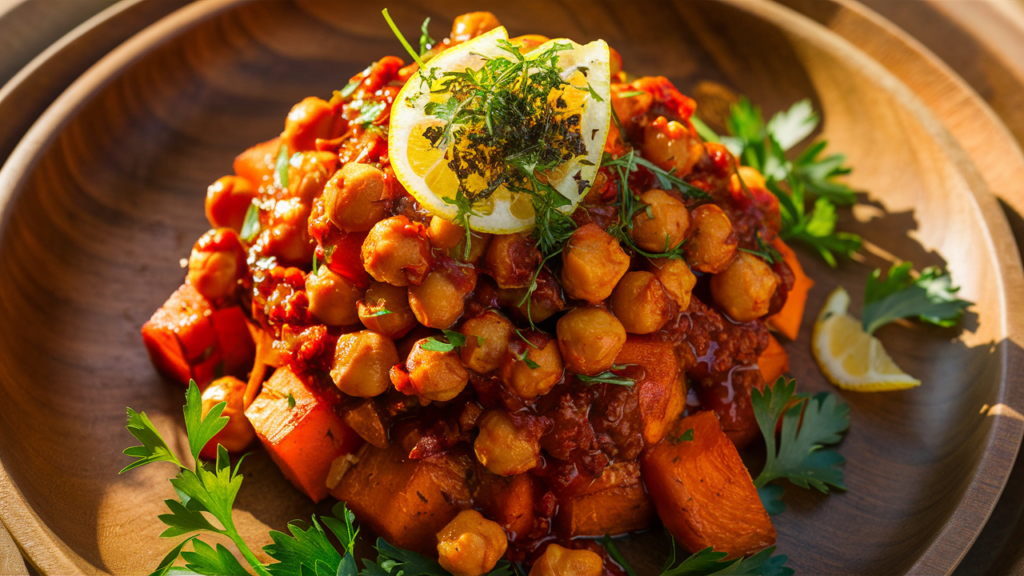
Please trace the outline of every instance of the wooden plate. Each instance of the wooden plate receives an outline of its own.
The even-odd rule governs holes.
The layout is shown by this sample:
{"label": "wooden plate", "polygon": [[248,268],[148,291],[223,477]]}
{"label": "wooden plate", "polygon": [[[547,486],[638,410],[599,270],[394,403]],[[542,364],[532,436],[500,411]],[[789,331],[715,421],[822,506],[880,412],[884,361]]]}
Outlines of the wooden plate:
{"label": "wooden plate", "polygon": [[[236,152],[279,131],[289,106],[308,94],[327,95],[373,59],[400,51],[373,5],[316,2],[251,4],[211,1],[185,7],[117,49],[74,84],[33,127],[0,173],[0,265],[6,274],[0,289],[0,388],[7,403],[0,415],[0,517],[34,564],[47,573],[101,572],[134,573],[153,568],[169,546],[157,538],[170,469],[154,466],[117,477],[126,459],[119,452],[133,441],[123,428],[123,406],[146,410],[162,430],[180,430],[181,391],[155,375],[142,348],[137,329],[184,277],[177,264],[205,228],[202,206],[204,186],[227,171]],[[853,428],[840,449],[847,458],[848,493],[826,497],[790,489],[788,511],[776,519],[780,549],[801,573],[944,573],[952,570],[991,512],[1021,441],[1022,418],[1005,403],[1020,386],[1021,305],[1011,297],[1024,289],[1019,257],[999,207],[955,140],[899,80],[833,34],[779,6],[762,3],[643,3],[643,11],[627,3],[520,3],[514,10],[482,2],[395,5],[391,10],[404,29],[414,30],[425,15],[433,16],[438,35],[454,14],[491,8],[514,33],[535,32],[584,40],[600,37],[615,45],[634,74],[666,74],[685,90],[708,78],[749,95],[771,112],[809,95],[825,115],[824,135],[858,167],[850,183],[868,192],[873,207],[841,225],[861,231],[876,245],[920,265],[947,264],[968,298],[978,302],[962,333],[894,325],[879,333],[900,363],[927,383],[917,390],[891,394],[843,395],[852,404]],[[281,528],[289,519],[307,517],[314,508],[289,486],[262,451],[246,462],[246,483],[235,514],[247,542],[267,543],[266,526]],[[818,281],[809,306],[815,311],[832,287],[841,283],[858,299],[870,266],[848,263],[833,273],[807,253],[808,270]],[[790,345],[794,373],[805,390],[827,389],[807,350],[810,315],[801,340]],[[664,543],[657,533],[634,537],[629,548],[650,567],[661,561]]]}

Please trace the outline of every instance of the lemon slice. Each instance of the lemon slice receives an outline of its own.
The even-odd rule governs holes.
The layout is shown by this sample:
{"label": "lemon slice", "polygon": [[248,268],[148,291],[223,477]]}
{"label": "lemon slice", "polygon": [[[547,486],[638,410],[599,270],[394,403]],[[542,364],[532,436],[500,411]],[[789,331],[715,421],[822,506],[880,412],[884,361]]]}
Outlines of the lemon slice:
{"label": "lemon slice", "polygon": [[[480,70],[489,59],[514,58],[499,42],[509,40],[505,27],[498,28],[441,53],[425,64],[425,74],[415,74],[396,96],[391,113],[389,129],[388,154],[397,178],[417,201],[430,212],[447,220],[455,219],[459,211],[454,202],[460,182],[472,193],[485,189],[490,181],[486,174],[463,170],[461,178],[450,166],[454,153],[470,150],[479,153],[481,144],[470,141],[469,135],[483,135],[487,129],[482,121],[453,130],[451,140],[441,149],[441,141],[427,136],[445,127],[446,121],[426,112],[429,103],[443,104],[451,97],[438,80],[442,73]],[[557,53],[561,79],[569,85],[548,94],[550,106],[563,119],[579,113],[579,135],[586,149],[586,155],[572,155],[554,169],[537,174],[538,179],[550,185],[566,198],[568,204],[557,209],[570,214],[596,176],[608,133],[610,118],[610,51],[602,39],[582,46],[564,38],[547,42],[525,54],[526,60],[535,59],[556,43],[571,47]],[[472,204],[474,213],[469,220],[470,228],[482,232],[506,234],[529,229],[534,225],[534,207],[529,193],[515,193],[502,184],[492,194]]]}
{"label": "lemon slice", "polygon": [[821,311],[814,326],[812,341],[812,352],[821,370],[832,383],[843,389],[857,391],[886,391],[903,389],[919,386],[921,382],[902,371],[886,352],[881,342],[863,330],[861,322],[848,314],[850,298],[846,290],[839,286],[832,292]]}

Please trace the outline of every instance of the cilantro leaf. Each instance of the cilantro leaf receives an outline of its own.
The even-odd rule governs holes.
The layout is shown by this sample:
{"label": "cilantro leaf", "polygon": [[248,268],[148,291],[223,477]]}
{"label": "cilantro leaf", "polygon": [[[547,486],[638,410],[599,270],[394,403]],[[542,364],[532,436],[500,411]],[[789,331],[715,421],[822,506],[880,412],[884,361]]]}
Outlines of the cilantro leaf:
{"label": "cilantro leaf", "polygon": [[[447,330],[442,330],[443,335],[447,342],[439,340],[437,337],[428,337],[421,347],[425,350],[440,352],[449,352],[466,345],[466,336],[457,331]],[[478,336],[478,341],[481,339]]]}
{"label": "cilantro leaf", "polygon": [[694,441],[694,428],[690,428],[676,437],[668,437],[670,444],[677,445],[685,441]]}
{"label": "cilantro leaf", "polygon": [[811,134],[818,125],[820,118],[813,108],[809,99],[803,99],[793,104],[789,110],[776,113],[769,121],[764,129],[771,135],[784,151],[788,150]]}
{"label": "cilantro leaf", "polygon": [[194,460],[198,460],[200,451],[211,439],[227,425],[229,418],[221,415],[227,403],[221,402],[213,406],[205,417],[202,414],[202,399],[201,394],[194,380],[190,380],[189,386],[186,393],[186,403],[183,410],[190,450]]}
{"label": "cilantro leaf", "polygon": [[849,257],[860,247],[862,240],[859,235],[835,231],[837,218],[835,207],[828,199],[820,197],[816,200],[813,210],[809,213],[805,212],[803,189],[802,184],[790,178],[790,192],[784,191],[774,179],[767,179],[767,187],[779,200],[781,217],[783,226],[780,235],[784,240],[798,240],[814,247],[830,266],[834,268],[837,264],[835,253]]}
{"label": "cilantro leaf", "polygon": [[272,576],[288,576],[309,572],[315,574],[321,573],[317,565],[323,563],[331,576],[336,574],[341,563],[342,556],[329,541],[325,532],[314,515],[311,526],[305,529],[299,521],[293,521],[288,524],[287,528],[291,535],[282,532],[271,530],[269,534],[274,543],[263,547],[264,552],[279,562],[268,565],[267,569]]}
{"label": "cilantro leaf", "polygon": [[288,148],[287,144],[282,144],[277,157],[275,164],[274,178],[275,186],[283,190],[289,189],[289,161],[290,157],[288,153]]}
{"label": "cilantro leaf", "polygon": [[851,205],[856,203],[856,197],[850,187],[834,180],[838,176],[847,175],[852,169],[845,165],[846,155],[835,153],[820,159],[819,156],[827,145],[827,141],[818,141],[807,148],[792,164],[791,172],[797,180],[801,181],[807,190],[820,197],[826,198],[838,205]]}
{"label": "cilantro leaf", "polygon": [[354,546],[360,530],[354,525],[355,517],[353,512],[349,510],[344,502],[338,502],[332,509],[335,517],[325,516],[321,518],[327,526],[337,537],[348,554],[354,554]]}
{"label": "cilantro leaf", "polygon": [[250,242],[259,233],[261,226],[259,218],[259,207],[255,200],[248,207],[244,218],[243,225],[240,231],[240,238],[245,241]]}
{"label": "cilantro leaf", "polygon": [[359,108],[361,114],[351,122],[355,124],[367,127],[372,124],[386,107],[386,102],[379,100],[368,101],[364,100]]}
{"label": "cilantro leaf", "polygon": [[905,262],[891,267],[885,280],[881,281],[881,270],[877,269],[869,276],[865,291],[865,304],[862,314],[862,320],[865,331],[871,334],[884,325],[900,318],[914,318],[943,327],[954,327],[962,317],[964,309],[974,303],[956,298],[957,287],[952,286],[950,275],[934,267],[925,268],[917,279],[911,277],[912,262]]}
{"label": "cilantro leaf", "polygon": [[142,446],[136,446],[125,449],[123,453],[138,459],[120,470],[119,474],[150,463],[162,461],[170,462],[182,469],[182,465],[145,413],[138,413],[127,407],[127,415],[128,419],[127,428],[132,435],[141,442]]}
{"label": "cilantro leaf", "polygon": [[216,549],[199,539],[192,539],[193,551],[184,551],[180,554],[186,562],[186,568],[198,574],[209,576],[240,575],[248,573],[229,550],[218,542]]}
{"label": "cilantro leaf", "polygon": [[183,540],[170,551],[164,558],[158,566],[149,576],[164,576],[170,573],[174,562],[179,556],[184,546],[199,536],[198,535],[194,535]]}
{"label": "cilantro leaf", "polygon": [[[844,460],[837,452],[822,446],[838,443],[849,426],[849,404],[839,402],[835,394],[823,393],[811,397],[794,395],[796,383],[780,377],[772,387],[766,386],[763,393],[755,389],[751,393],[751,402],[756,419],[766,442],[767,456],[764,468],[754,481],[754,485],[759,488],[774,480],[783,478],[802,488],[814,487],[827,495],[830,486],[844,491],[842,464]],[[782,430],[776,444],[776,427],[782,417]],[[780,496],[779,491],[768,496]]]}
{"label": "cilantro leaf", "polygon": [[425,557],[419,553],[395,547],[382,538],[378,538],[376,544],[378,552],[377,564],[384,570],[383,574],[407,576],[451,576],[436,561]]}
{"label": "cilantro leaf", "polygon": [[788,559],[785,555],[773,556],[776,546],[771,546],[751,556],[744,558],[715,573],[715,576],[790,576],[794,574],[794,570],[784,566]]}
{"label": "cilantro leaf", "polygon": [[784,488],[776,484],[767,484],[757,489],[760,498],[765,509],[770,516],[774,516],[780,514],[785,511],[786,506],[781,500],[784,493]]}

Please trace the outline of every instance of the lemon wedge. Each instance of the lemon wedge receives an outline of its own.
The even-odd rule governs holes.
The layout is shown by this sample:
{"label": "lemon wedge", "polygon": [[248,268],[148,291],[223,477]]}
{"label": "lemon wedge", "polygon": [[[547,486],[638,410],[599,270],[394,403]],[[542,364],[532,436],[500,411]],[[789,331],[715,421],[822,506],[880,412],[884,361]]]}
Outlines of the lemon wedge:
{"label": "lemon wedge", "polygon": [[841,388],[847,390],[866,392],[899,390],[919,386],[921,382],[902,371],[887,353],[879,340],[863,330],[861,322],[848,314],[850,298],[846,290],[839,286],[830,294],[815,323],[812,338],[812,352],[819,366],[830,382]]}
{"label": "lemon wedge", "polygon": [[[437,109],[454,97],[441,78],[444,73],[478,72],[492,59],[516,60],[504,46],[509,37],[504,27],[499,27],[478,37],[444,51],[425,64],[423,72],[414,75],[396,96],[391,113],[388,142],[389,159],[398,179],[413,197],[430,212],[447,220],[454,220],[460,213],[455,201],[460,184],[471,200],[470,228],[481,232],[507,234],[529,229],[534,225],[534,207],[530,193],[514,191],[503,184],[490,192],[494,164],[459,164],[468,156],[499,158],[506,151],[488,148],[487,135],[493,131],[479,114],[471,124],[457,124],[446,139],[437,137],[449,123]],[[596,177],[608,132],[610,119],[610,51],[602,39],[582,46],[564,38],[547,42],[524,55],[526,60],[536,59],[557,44],[568,47],[557,52],[557,66],[563,85],[547,94],[547,102],[537,98],[531,103],[570,125],[575,139],[586,147],[584,155],[579,148],[565,153],[561,164],[536,175],[537,179],[555,189],[566,201],[556,209],[570,214]],[[558,145],[541,141],[528,144],[540,146]]]}

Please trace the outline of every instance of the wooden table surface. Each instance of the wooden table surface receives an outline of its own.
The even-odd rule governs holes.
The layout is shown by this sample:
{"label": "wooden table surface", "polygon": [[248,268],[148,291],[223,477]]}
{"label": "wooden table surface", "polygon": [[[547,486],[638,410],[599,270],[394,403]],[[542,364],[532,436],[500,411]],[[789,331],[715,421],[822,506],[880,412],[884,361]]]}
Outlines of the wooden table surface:
{"label": "wooden table surface", "polygon": [[[904,30],[946,63],[992,108],[1020,144],[1024,145],[1024,0],[861,0],[863,4]],[[49,100],[33,101],[23,116],[35,117],[92,63],[136,31],[157,20],[188,0],[122,0],[119,7],[114,0],[0,0],[0,90],[0,96],[18,87],[11,85],[27,80],[16,75],[27,66],[43,69]],[[985,529],[955,574],[1024,574],[1024,459],[1018,459],[1005,491]],[[0,575],[35,573],[21,561],[16,544],[0,525]],[[5,158],[30,124],[25,122],[0,127],[0,158]],[[1007,216],[1019,240],[1024,225],[1024,216],[1009,209]],[[59,41],[64,42],[64,52],[50,51],[51,63],[32,60]],[[91,26],[75,28],[92,17]]]}

